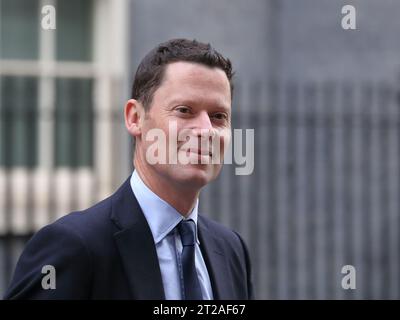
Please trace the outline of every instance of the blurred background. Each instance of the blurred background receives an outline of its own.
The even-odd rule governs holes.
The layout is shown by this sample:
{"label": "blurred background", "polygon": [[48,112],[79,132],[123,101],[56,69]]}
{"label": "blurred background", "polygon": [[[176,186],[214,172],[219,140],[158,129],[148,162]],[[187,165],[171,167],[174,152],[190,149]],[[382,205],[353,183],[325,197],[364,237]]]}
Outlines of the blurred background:
{"label": "blurred background", "polygon": [[[200,211],[239,231],[246,241],[252,258],[257,299],[400,299],[399,184],[400,74],[399,1],[391,0],[114,0],[0,0],[0,297],[4,294],[19,256],[27,240],[41,227],[74,210],[83,209],[111,194],[132,172],[132,141],[125,130],[122,115],[124,103],[130,96],[133,74],[144,55],[157,44],[171,38],[186,37],[209,43],[231,59],[236,70],[236,88],[233,106],[233,128],[255,129],[255,164],[253,174],[245,176],[235,176],[235,165],[225,165],[221,176],[201,192]],[[41,29],[42,7],[49,4],[56,8],[56,30]],[[341,285],[343,265],[353,265],[356,270],[356,290],[344,290]],[[343,6],[349,4],[356,8],[356,30],[344,30],[341,25]]]}

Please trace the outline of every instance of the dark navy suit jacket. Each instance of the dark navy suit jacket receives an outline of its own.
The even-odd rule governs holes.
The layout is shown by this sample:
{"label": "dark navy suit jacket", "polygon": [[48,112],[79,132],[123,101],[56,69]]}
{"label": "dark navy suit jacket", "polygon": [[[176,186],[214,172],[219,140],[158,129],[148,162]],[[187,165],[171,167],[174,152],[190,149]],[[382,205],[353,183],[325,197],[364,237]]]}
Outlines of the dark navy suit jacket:
{"label": "dark navy suit jacket", "polygon": [[[149,226],[133,193],[128,179],[113,195],[85,211],[71,213],[38,231],[27,244],[17,264],[13,278],[4,298],[11,299],[165,299],[161,275],[155,245]],[[198,223],[198,230],[202,253],[208,270],[215,299],[253,299],[249,254],[243,241],[237,233],[199,214]],[[42,274],[43,265],[53,265],[56,272],[56,289],[42,289],[42,280],[46,273]]]}

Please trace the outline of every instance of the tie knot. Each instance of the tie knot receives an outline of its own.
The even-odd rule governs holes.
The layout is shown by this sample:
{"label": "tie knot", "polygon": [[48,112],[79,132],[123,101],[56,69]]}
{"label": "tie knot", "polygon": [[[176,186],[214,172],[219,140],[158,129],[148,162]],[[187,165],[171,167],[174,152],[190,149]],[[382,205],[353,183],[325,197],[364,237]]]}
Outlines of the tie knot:
{"label": "tie knot", "polygon": [[178,225],[178,230],[180,234],[183,247],[184,246],[193,246],[195,243],[195,232],[196,226],[194,221],[190,219],[188,220],[182,220]]}

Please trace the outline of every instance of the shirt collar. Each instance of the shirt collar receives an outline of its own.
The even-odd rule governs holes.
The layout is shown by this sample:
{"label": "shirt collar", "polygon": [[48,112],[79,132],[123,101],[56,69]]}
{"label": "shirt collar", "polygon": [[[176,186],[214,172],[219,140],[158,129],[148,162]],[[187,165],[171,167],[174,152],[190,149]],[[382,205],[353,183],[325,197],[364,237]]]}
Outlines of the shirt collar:
{"label": "shirt collar", "polygon": [[[166,237],[176,226],[181,220],[185,219],[177,210],[152,191],[142,180],[136,170],[134,170],[131,176],[130,183],[131,187],[147,221],[151,230],[156,245],[157,244]],[[198,207],[199,201],[197,198],[195,205],[187,219],[193,219],[196,225],[196,238],[198,243],[199,243],[197,231]]]}

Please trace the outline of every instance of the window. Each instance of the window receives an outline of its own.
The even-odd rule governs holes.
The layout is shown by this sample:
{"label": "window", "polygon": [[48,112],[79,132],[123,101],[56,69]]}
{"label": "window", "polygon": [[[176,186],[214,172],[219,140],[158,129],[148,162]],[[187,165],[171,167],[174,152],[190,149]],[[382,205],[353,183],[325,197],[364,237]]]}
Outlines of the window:
{"label": "window", "polygon": [[[127,167],[114,164],[116,159],[124,164],[128,157],[128,137],[119,118],[114,118],[114,111],[121,115],[121,103],[115,100],[117,96],[126,97],[127,79],[127,52],[129,0],[0,0],[0,192],[7,190],[5,198],[0,196],[0,235],[5,232],[22,234],[38,228],[69,212],[87,207],[95,201],[108,196],[118,183],[114,177],[117,172],[123,177],[130,168],[130,161],[126,161]],[[44,5],[53,5],[56,10],[56,30],[42,30],[41,23],[43,16],[41,10]]]}
{"label": "window", "polygon": [[92,61],[92,33],[91,29],[92,23],[92,1],[72,0],[66,1],[57,1],[57,20],[56,55],[57,60],[66,61]]}
{"label": "window", "polygon": [[37,60],[39,56],[39,31],[38,27],[39,21],[39,5],[38,0],[0,0],[0,59],[24,59]]}
{"label": "window", "polygon": [[37,104],[38,82],[37,77],[26,77],[4,76],[1,80],[0,96],[1,100],[0,133],[0,165],[7,167],[16,166],[33,167],[37,165]]}
{"label": "window", "polygon": [[40,23],[42,18],[41,9],[43,1],[35,0],[0,0],[0,167],[33,167],[47,165],[58,167],[93,167],[93,104],[94,76],[92,59],[93,33],[93,0],[46,1],[46,4],[52,4],[56,7],[57,26],[56,30],[42,30]]}
{"label": "window", "polygon": [[73,167],[84,166],[92,166],[92,148],[93,116],[91,106],[92,81],[89,79],[81,79],[67,78],[65,79],[57,79],[56,84],[56,97],[57,95],[56,105],[55,128],[56,126],[55,162],[56,166],[69,166]]}

